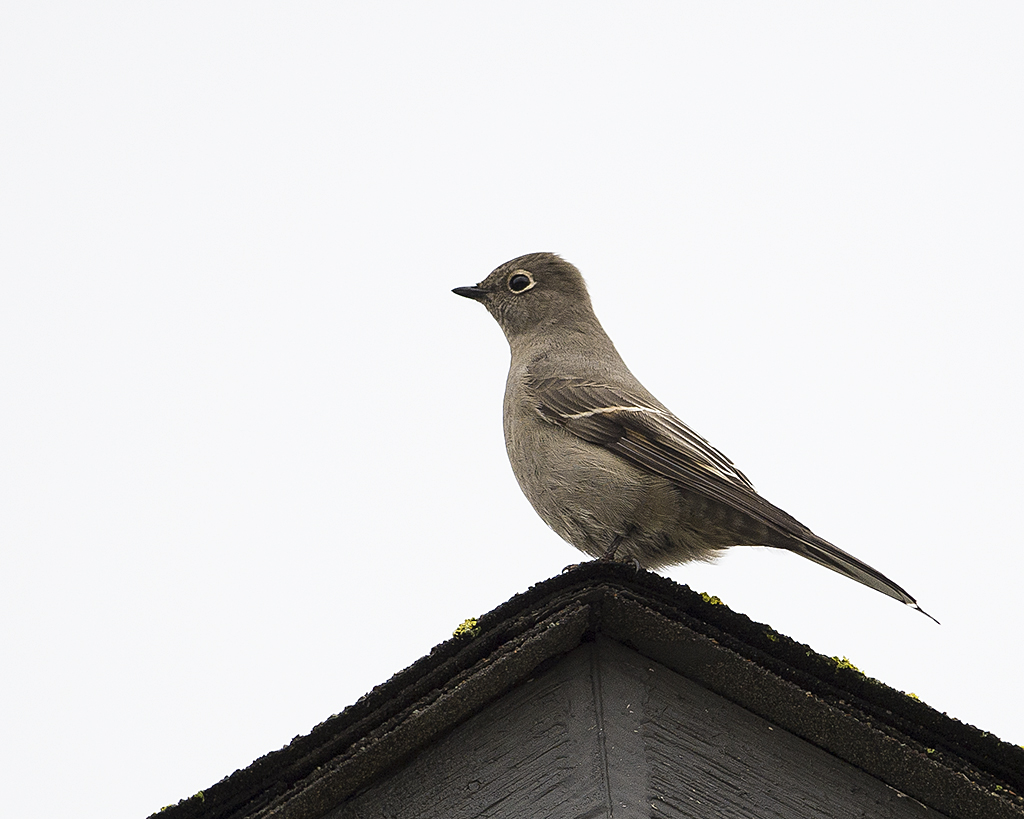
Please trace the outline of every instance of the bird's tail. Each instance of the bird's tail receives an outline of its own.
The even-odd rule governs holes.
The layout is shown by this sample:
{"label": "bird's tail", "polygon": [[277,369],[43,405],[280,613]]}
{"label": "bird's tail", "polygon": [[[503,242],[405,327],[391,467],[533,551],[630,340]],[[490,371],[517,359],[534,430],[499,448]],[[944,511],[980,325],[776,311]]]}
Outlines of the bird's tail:
{"label": "bird's tail", "polygon": [[908,592],[872,567],[828,542],[815,536],[813,540],[790,535],[783,547],[836,572],[889,596],[917,610],[937,623],[940,622],[922,609]]}

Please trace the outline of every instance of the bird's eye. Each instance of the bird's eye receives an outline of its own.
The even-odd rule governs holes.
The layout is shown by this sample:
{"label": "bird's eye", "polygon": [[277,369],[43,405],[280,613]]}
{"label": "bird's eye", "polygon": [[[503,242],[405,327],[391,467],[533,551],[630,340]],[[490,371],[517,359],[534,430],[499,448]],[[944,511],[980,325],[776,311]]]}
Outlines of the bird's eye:
{"label": "bird's eye", "polygon": [[527,271],[520,270],[515,272],[508,280],[508,287],[514,293],[522,293],[534,286],[535,282],[531,274]]}

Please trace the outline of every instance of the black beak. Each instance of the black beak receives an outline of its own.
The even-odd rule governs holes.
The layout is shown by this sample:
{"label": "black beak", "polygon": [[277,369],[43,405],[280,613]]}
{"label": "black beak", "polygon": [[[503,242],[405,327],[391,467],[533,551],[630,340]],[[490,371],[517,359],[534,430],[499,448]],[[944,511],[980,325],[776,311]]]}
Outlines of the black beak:
{"label": "black beak", "polygon": [[453,289],[452,292],[461,296],[479,301],[483,300],[488,295],[488,291],[476,286],[471,286],[467,287],[458,287]]}

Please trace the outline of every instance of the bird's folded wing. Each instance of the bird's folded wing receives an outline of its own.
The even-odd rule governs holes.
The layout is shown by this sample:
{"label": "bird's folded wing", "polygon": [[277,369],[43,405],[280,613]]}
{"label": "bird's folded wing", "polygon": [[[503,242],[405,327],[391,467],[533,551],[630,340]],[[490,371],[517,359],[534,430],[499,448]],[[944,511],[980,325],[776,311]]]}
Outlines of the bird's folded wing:
{"label": "bird's folded wing", "polygon": [[758,495],[749,480],[722,454],[667,410],[627,390],[585,380],[557,378],[538,378],[529,382],[528,386],[542,417],[585,440],[605,447],[633,464],[672,481],[686,491],[699,493],[745,513],[786,537],[786,547],[824,566],[854,579],[906,603],[917,605],[908,593],[876,570],[816,535],[790,515]]}
{"label": "bird's folded wing", "polygon": [[750,482],[729,459],[667,410],[651,401],[618,387],[577,379],[546,378],[532,380],[527,384],[540,415],[550,422],[561,426],[584,440],[607,447],[628,460],[668,479],[687,485],[693,483],[709,492],[718,484],[725,500],[750,495],[757,497]]}

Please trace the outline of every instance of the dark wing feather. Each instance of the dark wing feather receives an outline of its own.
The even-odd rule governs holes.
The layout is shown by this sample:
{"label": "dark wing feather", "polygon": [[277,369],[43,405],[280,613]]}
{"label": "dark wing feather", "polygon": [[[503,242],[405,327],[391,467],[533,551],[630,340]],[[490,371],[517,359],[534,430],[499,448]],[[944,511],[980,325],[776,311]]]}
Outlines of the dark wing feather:
{"label": "dark wing feather", "polygon": [[696,492],[747,514],[785,537],[787,548],[805,557],[905,603],[917,607],[913,597],[878,571],[816,535],[794,518],[758,495],[749,480],[720,452],[664,408],[627,390],[580,379],[546,378],[531,380],[528,384],[540,416],[585,440],[603,446],[634,464],[674,482],[687,491]]}
{"label": "dark wing feather", "polygon": [[681,464],[718,476],[728,482],[736,482],[752,491],[754,487],[729,459],[664,408],[627,391],[601,384],[575,379],[548,378],[530,381],[529,388],[538,401],[538,412],[548,420],[565,427],[583,439],[608,446],[619,440],[629,431],[654,437],[664,449],[672,452]]}

